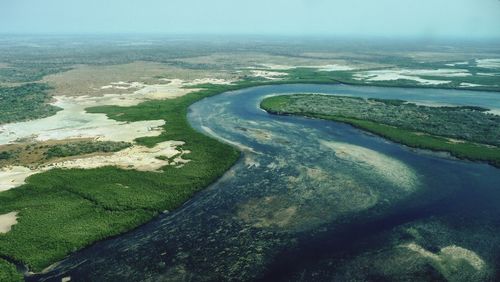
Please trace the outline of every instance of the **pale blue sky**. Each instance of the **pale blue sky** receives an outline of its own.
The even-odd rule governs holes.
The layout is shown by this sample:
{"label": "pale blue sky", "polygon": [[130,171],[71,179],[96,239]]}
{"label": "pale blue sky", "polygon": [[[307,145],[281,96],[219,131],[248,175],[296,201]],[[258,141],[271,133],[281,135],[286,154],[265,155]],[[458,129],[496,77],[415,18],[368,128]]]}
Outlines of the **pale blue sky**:
{"label": "pale blue sky", "polygon": [[445,37],[493,37],[500,38],[500,0],[250,0],[246,1],[236,0],[100,0],[0,0],[0,33],[120,33],[211,34],[275,34],[300,35],[387,36],[391,37],[410,36],[438,38]]}

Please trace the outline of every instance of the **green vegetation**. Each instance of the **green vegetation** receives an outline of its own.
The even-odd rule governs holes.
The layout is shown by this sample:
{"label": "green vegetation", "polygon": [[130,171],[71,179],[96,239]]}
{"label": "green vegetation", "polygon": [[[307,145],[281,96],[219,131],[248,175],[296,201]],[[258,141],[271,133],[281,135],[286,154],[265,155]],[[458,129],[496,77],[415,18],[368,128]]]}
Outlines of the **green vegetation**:
{"label": "green vegetation", "polygon": [[46,117],[55,114],[60,108],[48,104],[50,98],[48,95],[49,85],[38,83],[31,83],[13,87],[0,87],[0,124]]}
{"label": "green vegetation", "polygon": [[55,169],[48,172],[31,176],[23,186],[0,193],[0,213],[19,211],[18,223],[6,234],[0,235],[0,255],[8,257],[28,265],[34,271],[38,271],[67,255],[96,241],[127,231],[149,220],[162,211],[175,209],[201,189],[213,182],[225,172],[239,157],[239,152],[231,146],[223,144],[192,129],[188,123],[186,115],[188,106],[199,99],[243,86],[209,86],[205,89],[173,100],[145,102],[133,107],[108,106],[87,109],[91,112],[105,113],[111,118],[123,121],[133,121],[155,119],[163,119],[168,121],[165,132],[160,136],[140,138],[136,141],[141,144],[151,146],[166,140],[181,140],[186,142],[182,149],[192,151],[184,157],[192,160],[181,168],[165,166],[162,173],[125,170],[112,167],[85,170],[81,169]]}
{"label": "green vegetation", "polygon": [[[186,142],[182,149],[192,151],[183,157],[192,160],[181,168],[169,166],[164,167],[162,173],[127,170],[110,167],[95,169],[56,169],[30,177],[24,186],[0,193],[0,214],[15,211],[19,212],[18,224],[14,225],[9,233],[0,235],[0,256],[4,256],[28,265],[34,271],[38,271],[69,254],[102,239],[125,232],[149,220],[162,211],[175,209],[197,192],[217,179],[235,162],[239,155],[237,150],[197,132],[190,127],[186,119],[187,108],[190,104],[205,97],[227,91],[260,85],[295,83],[345,83],[363,85],[368,83],[352,79],[353,71],[324,72],[309,68],[300,68],[287,71],[290,75],[280,82],[246,77],[236,85],[203,85],[203,90],[172,100],[146,102],[132,107],[105,106],[88,109],[91,113],[105,113],[111,118],[121,121],[131,121],[163,119],[167,121],[166,129],[161,136],[140,138],[136,142],[150,147],[167,140],[180,140]],[[248,67],[247,63],[229,62],[188,63],[179,59],[220,54],[271,54],[280,60],[286,58],[292,66],[295,58],[307,58],[304,52],[330,52],[333,45],[285,44],[253,42],[242,44],[236,42],[220,44],[218,40],[199,43],[173,40],[165,40],[148,47],[115,45],[115,39],[106,38],[98,40],[85,39],[85,44],[74,45],[72,40],[53,38],[35,40],[38,46],[30,47],[25,44],[6,41],[0,48],[0,82],[0,124],[49,116],[57,112],[58,108],[49,105],[48,86],[42,83],[35,83],[12,86],[12,83],[22,83],[36,81],[47,75],[66,71],[79,64],[98,65],[123,64],[138,61],[158,62],[169,66],[193,69],[235,71]],[[426,66],[419,65],[408,57],[368,53],[377,48],[367,45],[365,59],[361,60],[354,54],[343,53],[342,57],[334,58],[353,62],[391,64],[407,68],[441,67],[442,62]],[[67,147],[63,146],[51,151],[50,157],[69,156],[77,150],[81,153],[88,153],[96,149]],[[412,81],[378,82],[382,86],[423,87]],[[16,159],[16,154],[0,153],[0,159]],[[4,264],[11,270],[10,265],[0,259],[0,276],[4,273]],[[360,44],[349,44],[344,49],[354,51]],[[373,122],[373,127],[382,125]],[[361,127],[363,121],[357,121]]]}
{"label": "green vegetation", "polygon": [[189,105],[203,98],[225,92],[255,86],[283,83],[323,83],[312,78],[307,80],[257,81],[247,79],[233,85],[216,85],[208,84],[195,87],[204,89],[175,99],[159,101],[148,101],[132,107],[106,106],[95,107],[86,109],[91,113],[105,113],[108,117],[120,121],[156,120],[161,119],[168,121],[164,131],[160,136],[139,138],[134,140],[139,144],[151,147],[158,143],[169,140],[178,140],[186,142],[181,149],[191,151],[183,158],[191,160],[180,168],[169,166],[164,167],[162,173],[152,172],[142,172],[109,167],[94,169],[55,169],[28,177],[25,185],[0,193],[0,214],[18,210],[18,222],[9,233],[0,235],[0,256],[5,256],[25,264],[33,271],[39,271],[69,254],[102,239],[128,231],[150,220],[160,212],[177,208],[194,194],[219,178],[239,158],[239,153],[235,148],[219,142],[192,129],[187,120],[187,109]]}
{"label": "green vegetation", "polygon": [[[496,146],[499,141],[500,129],[499,117],[485,113],[473,107],[429,107],[391,101],[383,101],[379,99],[368,99],[320,95],[292,95],[271,97],[262,101],[261,107],[270,113],[281,114],[291,114],[324,119],[347,123],[359,128],[381,136],[388,139],[411,147],[449,152],[454,156],[460,158],[487,162],[500,168],[500,148]],[[458,140],[449,140],[450,136],[461,138]],[[419,114],[420,118],[416,118],[414,114]]]}
{"label": "green vegetation", "polygon": [[[198,191],[216,180],[235,162],[239,155],[237,150],[195,131],[189,126],[186,115],[188,106],[202,98],[224,92],[253,86],[282,83],[326,83],[326,79],[311,77],[291,77],[282,81],[263,81],[243,80],[234,85],[202,85],[204,89],[176,99],[160,101],[148,101],[132,107],[104,106],[86,109],[92,113],[106,113],[110,118],[120,121],[134,121],[163,119],[167,121],[166,129],[160,136],[139,138],[135,141],[148,147],[167,140],[179,140],[187,142],[181,148],[192,152],[184,157],[192,161],[179,168],[165,166],[162,173],[142,172],[111,167],[84,170],[80,169],[55,169],[44,173],[31,176],[23,186],[0,193],[0,213],[19,211],[18,222],[9,233],[0,236],[0,255],[6,256],[29,266],[33,271],[38,271],[67,255],[96,241],[125,232],[149,220],[162,211],[175,209]],[[407,131],[387,125],[344,117],[344,121],[379,134],[385,133],[387,138],[395,140],[399,136],[409,143],[408,139],[414,139],[418,146],[426,147],[423,137],[428,142],[435,141],[432,145],[436,149],[435,142],[456,148],[466,146],[464,155],[469,159],[471,151],[477,147],[477,152],[486,152],[482,146],[469,143],[459,144],[451,144],[439,137],[414,134],[410,136]],[[65,155],[64,149],[54,154]],[[494,154],[484,153],[486,159]],[[328,118],[316,114],[310,116]]]}
{"label": "green vegetation", "polygon": [[11,166],[25,166],[33,169],[38,167],[38,166],[54,162],[54,159],[88,154],[95,153],[101,153],[116,152],[131,146],[131,143],[125,142],[100,141],[75,139],[57,141],[53,140],[45,142],[38,142],[20,143],[8,144],[0,146],[0,167]]}
{"label": "green vegetation", "polygon": [[131,146],[131,144],[127,142],[100,141],[82,141],[76,142],[63,144],[51,145],[45,153],[47,159],[80,155],[94,153],[98,152],[103,153],[112,152],[116,152]]}
{"label": "green vegetation", "polygon": [[12,67],[0,68],[0,82],[17,83],[23,83],[41,80],[44,76],[70,70],[70,67],[66,66],[62,66],[48,62],[42,65],[38,64],[34,64],[31,62],[25,62],[21,63],[17,63]]}
{"label": "green vegetation", "polygon": [[0,282],[10,282],[23,281],[23,278],[21,274],[16,270],[15,266],[8,262],[0,258]]}
{"label": "green vegetation", "polygon": [[1,152],[0,153],[0,160],[7,160],[11,158],[12,158],[12,154],[11,152],[3,151]]}
{"label": "green vegetation", "polygon": [[366,120],[397,127],[439,136],[498,146],[500,145],[500,115],[483,113],[489,109],[468,106],[454,107],[437,107],[421,106],[399,100],[369,99],[321,95],[310,96],[306,95],[294,95],[283,99],[287,99],[284,105],[280,110],[293,113],[307,112],[353,118],[361,120]]}

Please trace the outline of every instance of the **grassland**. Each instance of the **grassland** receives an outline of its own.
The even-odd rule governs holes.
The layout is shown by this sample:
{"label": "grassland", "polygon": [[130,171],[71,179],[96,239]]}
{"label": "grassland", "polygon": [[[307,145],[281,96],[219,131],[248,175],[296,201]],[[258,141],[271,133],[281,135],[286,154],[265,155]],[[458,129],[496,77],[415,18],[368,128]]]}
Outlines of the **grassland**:
{"label": "grassland", "polygon": [[[484,161],[500,168],[500,148],[496,145],[491,145],[477,142],[487,136],[499,134],[498,121],[491,123],[491,119],[495,120],[499,117],[483,113],[483,109],[478,109],[467,107],[428,107],[406,104],[401,101],[364,99],[359,98],[318,95],[293,95],[271,97],[262,101],[261,107],[270,113],[298,115],[335,121],[343,122],[378,135],[398,143],[417,148],[448,152],[457,158],[478,161]],[[422,120],[415,119],[407,113],[416,111],[425,116]],[[434,119],[444,121],[441,126],[434,127],[426,121]],[[467,131],[458,132],[452,137],[461,136],[463,139],[450,139],[449,135],[458,129]],[[468,126],[469,118],[473,119],[474,127]],[[447,136],[443,136],[441,129],[446,129]],[[498,139],[487,139],[495,143]],[[486,134],[480,131],[485,130]],[[411,126],[407,125],[411,122]]]}

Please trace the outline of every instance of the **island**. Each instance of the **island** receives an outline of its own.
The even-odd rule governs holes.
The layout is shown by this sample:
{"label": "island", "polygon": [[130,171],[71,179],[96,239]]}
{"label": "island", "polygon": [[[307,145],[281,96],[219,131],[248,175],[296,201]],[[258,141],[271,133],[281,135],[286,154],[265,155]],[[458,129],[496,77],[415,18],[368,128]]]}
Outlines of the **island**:
{"label": "island", "polygon": [[465,159],[473,161],[483,161],[500,168],[500,116],[490,113],[488,109],[472,106],[439,106],[419,105],[402,100],[354,97],[316,94],[296,94],[269,97],[263,100],[259,106],[270,113],[281,115],[295,115],[346,123],[398,143],[415,148],[447,152],[460,159]]}

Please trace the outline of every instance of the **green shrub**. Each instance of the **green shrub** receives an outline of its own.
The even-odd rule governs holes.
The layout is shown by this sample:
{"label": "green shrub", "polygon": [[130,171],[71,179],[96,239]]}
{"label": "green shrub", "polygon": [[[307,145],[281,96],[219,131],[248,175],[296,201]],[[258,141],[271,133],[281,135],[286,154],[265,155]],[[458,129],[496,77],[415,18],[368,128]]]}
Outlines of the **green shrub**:
{"label": "green shrub", "polygon": [[11,87],[0,87],[0,124],[5,123],[15,122],[46,117],[53,115],[61,109],[49,104],[50,98],[48,94],[48,90],[51,89],[46,83],[30,83],[19,86]]}

